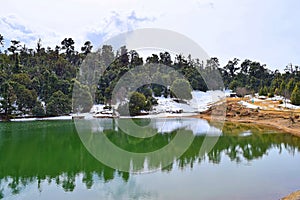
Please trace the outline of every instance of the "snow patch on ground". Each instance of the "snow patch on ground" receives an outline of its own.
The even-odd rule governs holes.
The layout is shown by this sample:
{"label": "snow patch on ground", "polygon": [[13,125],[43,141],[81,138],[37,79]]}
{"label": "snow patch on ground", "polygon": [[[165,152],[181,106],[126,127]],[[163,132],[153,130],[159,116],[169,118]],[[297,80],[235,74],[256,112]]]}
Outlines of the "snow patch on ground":
{"label": "snow patch on ground", "polygon": [[197,91],[193,91],[192,94],[192,99],[188,101],[187,100],[185,105],[185,103],[179,103],[174,100],[176,99],[161,97],[156,97],[158,104],[158,105],[153,107],[154,113],[176,113],[176,111],[182,110],[183,113],[195,113],[207,110],[210,106],[212,104],[223,99],[225,99],[225,93],[221,91],[209,91],[205,92]]}
{"label": "snow patch on ground", "polygon": [[[215,91],[209,91],[205,92],[197,91],[192,91],[192,99],[187,101],[184,103],[179,103],[174,100],[176,99],[161,97],[156,97],[159,105],[153,106],[153,111],[150,112],[149,115],[145,115],[133,117],[134,118],[152,118],[175,117],[180,117],[191,116],[197,113],[207,110],[211,104],[215,103],[225,98],[225,92],[219,90]],[[105,105],[100,104],[92,106],[90,113],[81,113],[75,114],[68,116],[48,117],[42,118],[20,118],[10,120],[12,121],[27,121],[48,120],[71,120],[73,115],[74,117],[79,116],[84,116],[85,119],[92,119],[95,114],[100,112],[105,111]],[[121,117],[124,118],[133,118],[131,117]]]}
{"label": "snow patch on ground", "polygon": [[284,103],[277,106],[279,107],[291,109],[300,109],[300,106],[293,105],[289,103]]}
{"label": "snow patch on ground", "polygon": [[[273,96],[275,97],[265,99],[261,99],[254,97],[252,98],[251,96],[250,101],[251,103],[244,101],[237,102],[247,108],[256,109],[261,109],[265,110],[272,109],[280,110],[287,109],[291,109],[293,110],[300,109],[300,106],[292,105],[290,100],[282,96]],[[259,102],[260,104],[259,106],[254,104],[254,103]],[[282,101],[282,104],[278,104],[278,101]]]}
{"label": "snow patch on ground", "polygon": [[241,102],[237,102],[240,104],[246,107],[246,108],[255,109],[259,109],[262,107],[258,106],[257,106],[253,104],[243,101],[239,101]]}

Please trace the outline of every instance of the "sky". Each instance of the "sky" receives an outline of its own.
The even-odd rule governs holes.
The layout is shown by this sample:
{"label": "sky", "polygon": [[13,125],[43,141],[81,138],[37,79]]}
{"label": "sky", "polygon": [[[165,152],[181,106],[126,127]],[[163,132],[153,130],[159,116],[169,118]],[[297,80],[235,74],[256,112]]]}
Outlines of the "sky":
{"label": "sky", "polygon": [[172,30],[188,37],[197,43],[212,57],[218,57],[222,66],[230,59],[237,58],[241,60],[248,59],[266,64],[272,70],[278,69],[282,70],[288,64],[300,65],[300,0],[188,0],[184,1],[178,0],[167,1],[155,0],[30,0],[23,1],[19,0],[10,0],[1,3],[0,12],[0,34],[4,35],[6,47],[10,40],[18,39],[32,48],[36,46],[37,41],[41,37],[44,48],[49,46],[53,48],[65,38],[73,37],[78,49],[85,41],[90,40],[96,48],[104,41],[117,34],[141,28],[156,28]]}

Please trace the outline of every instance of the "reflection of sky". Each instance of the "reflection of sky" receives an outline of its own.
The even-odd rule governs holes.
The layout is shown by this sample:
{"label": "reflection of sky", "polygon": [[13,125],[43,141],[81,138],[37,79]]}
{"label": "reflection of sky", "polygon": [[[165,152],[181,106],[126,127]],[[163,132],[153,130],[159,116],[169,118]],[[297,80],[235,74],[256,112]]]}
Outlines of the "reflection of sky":
{"label": "reflection of sky", "polygon": [[84,199],[93,200],[110,200],[133,199],[155,199],[158,195],[153,192],[149,192],[143,185],[137,184],[134,178],[129,178],[128,182],[124,182],[120,176],[116,175],[114,179],[108,182],[98,179],[94,179],[95,181],[91,189],[87,189],[85,185],[82,181],[84,175],[80,174],[75,177],[75,187],[74,191],[70,192],[65,192],[61,186],[56,185],[55,180],[53,180],[49,184],[47,180],[41,181],[41,186],[40,191],[37,186],[37,181],[29,184],[17,195],[9,195],[10,193],[9,189],[5,188],[4,193],[6,199],[18,199],[27,200],[38,199],[49,200],[58,199],[56,200],[65,199],[80,200]]}
{"label": "reflection of sky", "polygon": [[[57,186],[53,178],[51,184],[46,180],[41,181],[41,189],[38,191],[36,179],[25,187],[18,196],[5,196],[6,199],[20,199],[24,200],[41,199],[45,200],[60,199],[69,199],[76,200],[87,199],[91,200],[106,199],[110,200],[121,199],[241,199],[245,200],[260,199],[268,200],[279,199],[291,192],[296,191],[300,181],[300,154],[293,155],[283,146],[283,150],[280,154],[279,149],[272,149],[261,159],[254,160],[249,163],[244,160],[240,163],[232,162],[223,152],[221,155],[221,162],[218,164],[211,163],[206,159],[202,160],[201,164],[195,161],[192,168],[181,169],[178,162],[173,164],[172,170],[167,173],[162,171],[148,174],[131,174],[128,182],[124,182],[120,176],[116,173],[113,180],[106,182],[94,175],[94,183],[91,189],[87,189],[84,183],[82,183],[83,175],[81,174],[77,175],[75,179],[76,186],[73,192],[64,192],[61,186]],[[4,194],[11,193],[8,189],[4,187]],[[1,186],[7,185],[5,181],[2,181]]]}
{"label": "reflection of sky", "polygon": [[153,174],[147,174],[143,176],[136,176],[138,183],[144,185],[151,191],[158,191],[159,196],[158,199],[241,199],[246,200],[261,199],[268,200],[279,199],[294,191],[299,190],[300,175],[300,154],[293,156],[285,149],[280,155],[278,149],[271,149],[262,159],[254,160],[250,163],[243,161],[239,164],[232,162],[223,152],[221,155],[221,162],[218,164],[211,163],[206,159],[199,164],[196,160],[193,165],[193,169],[179,169],[178,163],[174,163],[172,171],[168,173],[160,172]]}

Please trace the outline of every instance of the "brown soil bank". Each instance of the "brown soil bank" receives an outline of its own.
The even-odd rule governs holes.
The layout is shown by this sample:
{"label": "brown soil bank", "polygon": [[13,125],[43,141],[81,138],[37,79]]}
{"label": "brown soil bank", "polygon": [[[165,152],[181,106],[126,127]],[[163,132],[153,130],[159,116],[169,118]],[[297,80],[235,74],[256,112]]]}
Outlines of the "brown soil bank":
{"label": "brown soil bank", "polygon": [[242,100],[239,98],[226,98],[226,105],[223,107],[219,105],[212,105],[208,110],[197,115],[195,117],[199,118],[203,118],[208,120],[212,120],[212,113],[216,114],[217,113],[222,113],[222,108],[226,108],[226,116],[225,120],[231,122],[247,123],[251,123],[270,127],[292,134],[296,136],[300,137],[300,112],[293,110],[282,110],[284,111],[276,110],[267,110],[253,109],[247,108],[237,102]]}
{"label": "brown soil bank", "polygon": [[281,199],[282,200],[300,200],[300,191],[295,191],[297,192],[294,192],[287,196]]}

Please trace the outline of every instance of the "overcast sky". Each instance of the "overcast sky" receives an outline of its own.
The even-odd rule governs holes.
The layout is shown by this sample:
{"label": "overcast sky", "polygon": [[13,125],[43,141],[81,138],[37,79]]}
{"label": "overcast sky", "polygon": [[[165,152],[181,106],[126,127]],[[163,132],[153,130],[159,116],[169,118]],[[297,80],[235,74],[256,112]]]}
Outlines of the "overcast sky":
{"label": "overcast sky", "polygon": [[162,28],[171,30],[185,35],[199,44],[209,55],[218,57],[222,64],[235,57],[242,59],[247,58],[265,63],[272,69],[283,69],[289,62],[300,66],[300,0],[192,0],[180,1],[174,0],[170,1],[152,0],[29,0],[23,1],[15,0],[1,2],[0,13],[0,33],[5,37],[7,46],[11,39],[20,40],[33,48],[40,37],[43,45],[53,47],[67,37],[72,37],[78,46],[82,46],[85,40],[91,40],[97,48],[101,42],[116,34],[138,28]]}

